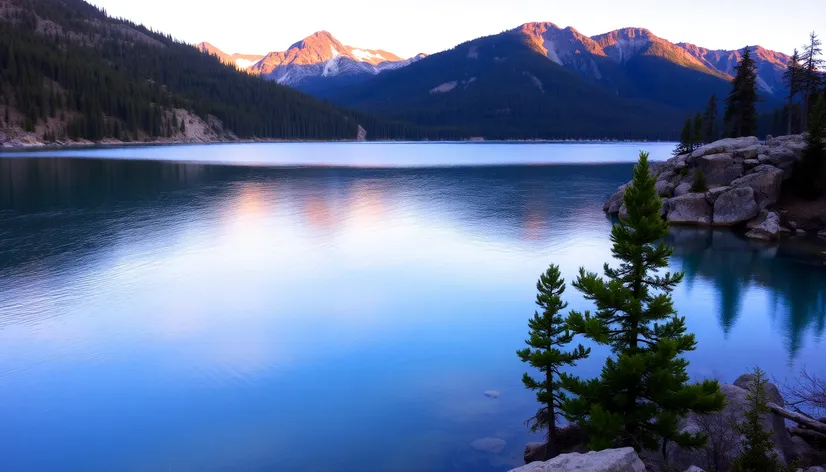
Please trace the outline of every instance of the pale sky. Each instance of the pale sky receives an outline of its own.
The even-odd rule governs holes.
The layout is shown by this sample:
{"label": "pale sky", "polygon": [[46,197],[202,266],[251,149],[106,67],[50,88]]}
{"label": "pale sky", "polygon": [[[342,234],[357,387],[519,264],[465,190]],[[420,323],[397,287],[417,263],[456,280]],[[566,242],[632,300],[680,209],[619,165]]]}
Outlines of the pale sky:
{"label": "pale sky", "polygon": [[207,0],[90,0],[93,4],[106,9],[110,15],[124,17],[191,43],[207,41],[228,53],[264,54],[271,51],[280,51],[318,30],[326,30],[346,45],[374,49],[384,49],[405,57],[421,52],[433,53],[448,49],[464,41],[500,32],[531,21],[550,21],[562,27],[573,26],[582,33],[591,36],[623,27],[643,27],[672,42],[689,42],[713,49],[734,49],[756,44],[789,54],[806,41],[808,33],[814,30],[826,40],[826,0],[567,0],[563,1],[543,0],[383,0],[236,0],[219,2]]}

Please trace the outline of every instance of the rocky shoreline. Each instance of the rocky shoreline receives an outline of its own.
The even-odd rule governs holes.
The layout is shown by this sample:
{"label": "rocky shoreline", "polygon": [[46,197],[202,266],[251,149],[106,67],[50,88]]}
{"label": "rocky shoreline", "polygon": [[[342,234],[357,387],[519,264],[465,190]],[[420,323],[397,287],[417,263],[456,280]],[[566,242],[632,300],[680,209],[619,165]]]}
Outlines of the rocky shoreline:
{"label": "rocky shoreline", "polygon": [[[669,466],[664,468],[661,452],[648,451],[638,454],[633,448],[611,449],[585,453],[584,444],[568,445],[562,450],[572,451],[546,461],[537,460],[538,454],[544,452],[544,443],[530,443],[525,450],[525,465],[508,472],[571,472],[575,471],[628,472],[659,472],[670,471],[701,472],[727,466],[739,453],[745,443],[744,437],[732,429],[732,424],[743,423],[748,405],[747,394],[754,380],[752,373],[740,376],[733,384],[720,383],[720,389],[726,397],[726,406],[722,411],[702,416],[693,414],[682,420],[679,431],[693,433],[702,432],[710,436],[706,448],[695,450],[681,449],[673,445],[668,448]],[[770,412],[762,415],[763,429],[770,432],[775,454],[782,464],[796,464],[798,472],[826,472],[826,445],[808,425],[826,427],[826,423],[799,415],[785,409],[786,403],[778,387],[770,382],[766,389],[768,396]],[[581,434],[569,434],[575,427],[564,427],[560,434],[564,438],[570,436],[582,440]],[[801,427],[788,427],[787,420],[798,423],[802,421]]]}
{"label": "rocky shoreline", "polygon": [[[763,240],[775,240],[785,235],[797,234],[816,234],[826,239],[826,205],[813,204],[811,211],[799,211],[805,206],[790,196],[785,184],[790,180],[796,163],[805,148],[804,135],[791,135],[773,138],[769,136],[764,143],[753,137],[720,140],[701,147],[688,154],[678,155],[664,162],[652,165],[652,171],[657,177],[657,190],[663,201],[663,217],[673,224],[744,228],[746,237]],[[604,212],[624,218],[625,214],[623,198],[626,185],[620,187],[604,206]],[[692,184],[700,171],[706,179],[707,190],[695,191]]]}

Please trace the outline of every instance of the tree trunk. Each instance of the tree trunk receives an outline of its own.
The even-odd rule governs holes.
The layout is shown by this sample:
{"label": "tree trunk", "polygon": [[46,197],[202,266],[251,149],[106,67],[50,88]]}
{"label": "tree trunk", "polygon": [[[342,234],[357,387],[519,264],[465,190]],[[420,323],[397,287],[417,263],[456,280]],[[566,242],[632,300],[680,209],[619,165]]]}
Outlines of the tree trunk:
{"label": "tree trunk", "polygon": [[552,383],[552,375],[550,371],[546,371],[546,385],[548,385],[548,391],[551,399],[548,405],[548,411],[549,415],[548,422],[548,430],[546,450],[547,457],[551,458],[555,456],[557,447],[557,435],[554,400],[553,397],[554,391]]}
{"label": "tree trunk", "polygon": [[826,434],[821,433],[808,429],[794,427],[789,429],[790,434],[798,436],[805,438],[808,438],[820,441],[826,441]]}
{"label": "tree trunk", "polygon": [[793,104],[791,95],[790,94],[788,101],[788,108],[787,112],[788,114],[788,118],[787,135],[791,135],[792,133],[792,128]]}
{"label": "tree trunk", "polygon": [[782,417],[793,421],[810,429],[821,433],[826,434],[826,423],[823,423],[808,417],[802,414],[784,409],[773,403],[769,403],[768,406],[771,411]]}

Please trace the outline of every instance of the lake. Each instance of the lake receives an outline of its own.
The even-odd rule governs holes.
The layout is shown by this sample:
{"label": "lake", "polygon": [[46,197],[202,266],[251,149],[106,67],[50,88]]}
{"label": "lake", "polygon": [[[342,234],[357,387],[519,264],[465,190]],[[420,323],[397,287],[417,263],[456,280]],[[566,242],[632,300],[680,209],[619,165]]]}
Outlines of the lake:
{"label": "lake", "polygon": [[[673,144],[363,144],[257,144],[46,151],[0,155],[0,471],[56,471],[502,471],[521,464],[525,443],[533,439],[523,422],[537,409],[533,395],[520,384],[525,367],[514,354],[527,336],[527,318],[533,314],[536,278],[554,261],[570,281],[580,265],[597,272],[610,257],[610,221],[601,210],[604,200],[629,178],[638,149],[651,150],[653,160],[669,157]],[[698,340],[698,350],[689,354],[691,376],[731,381],[757,364],[781,381],[804,367],[822,367],[826,321],[826,269],[803,242],[774,247],[747,241],[734,232],[673,228],[668,241],[676,247],[671,269],[686,271],[686,279],[674,293],[675,305]],[[581,376],[596,376],[607,353],[598,349],[576,368]],[[470,442],[485,437],[501,438],[507,442],[500,454],[474,450]],[[573,310],[590,307],[571,287],[566,296]],[[497,399],[483,395],[487,389],[501,392]]]}

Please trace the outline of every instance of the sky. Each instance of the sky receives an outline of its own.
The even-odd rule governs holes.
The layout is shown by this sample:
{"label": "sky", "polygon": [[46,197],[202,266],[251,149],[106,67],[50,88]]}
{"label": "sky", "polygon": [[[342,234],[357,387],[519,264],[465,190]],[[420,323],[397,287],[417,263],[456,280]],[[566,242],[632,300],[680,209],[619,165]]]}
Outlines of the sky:
{"label": "sky", "polygon": [[811,30],[826,38],[826,0],[586,0],[417,0],[413,1],[375,0],[234,0],[227,2],[204,0],[90,0],[93,4],[106,9],[110,15],[126,18],[190,43],[207,41],[228,53],[262,54],[286,50],[290,45],[319,30],[326,30],[346,45],[364,48],[384,49],[406,58],[422,51],[429,54],[444,50],[471,39],[501,32],[531,21],[550,21],[562,27],[572,26],[584,34],[591,36],[624,27],[643,27],[672,42],[688,42],[712,49],[737,49],[747,45],[758,45],[789,54],[805,42]]}

